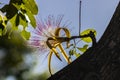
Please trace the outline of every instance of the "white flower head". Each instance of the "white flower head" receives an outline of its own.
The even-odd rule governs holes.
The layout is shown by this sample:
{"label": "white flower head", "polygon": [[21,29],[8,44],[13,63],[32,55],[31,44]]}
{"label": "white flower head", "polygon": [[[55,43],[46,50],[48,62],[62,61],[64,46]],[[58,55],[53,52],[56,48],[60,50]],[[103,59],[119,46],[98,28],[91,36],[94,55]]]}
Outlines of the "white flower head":
{"label": "white flower head", "polygon": [[[48,16],[48,19],[44,21],[46,22],[40,21],[38,22],[37,20],[37,28],[36,26],[35,30],[33,30],[30,40],[30,45],[34,47],[37,47],[42,53],[42,51],[46,51],[49,50],[48,45],[47,46],[46,42],[49,37],[55,37],[55,30],[61,26],[60,23],[61,25],[61,21],[63,17],[64,16],[58,16],[57,20],[56,18],[55,20],[54,16],[50,16],[52,15]],[[51,45],[57,42],[54,41],[50,43],[53,43]]]}

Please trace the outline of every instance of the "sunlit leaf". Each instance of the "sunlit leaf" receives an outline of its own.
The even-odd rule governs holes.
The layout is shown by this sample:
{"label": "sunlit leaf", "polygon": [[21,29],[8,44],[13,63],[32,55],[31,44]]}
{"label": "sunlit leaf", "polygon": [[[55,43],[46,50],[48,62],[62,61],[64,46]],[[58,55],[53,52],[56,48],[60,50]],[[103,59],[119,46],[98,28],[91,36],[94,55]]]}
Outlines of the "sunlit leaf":
{"label": "sunlit leaf", "polygon": [[79,48],[76,48],[82,52],[84,52],[88,49],[88,45],[86,44],[81,48],[77,47]]}
{"label": "sunlit leaf", "polygon": [[18,5],[14,3],[12,3],[13,6],[17,8],[17,10],[20,10],[20,6],[22,5]]}
{"label": "sunlit leaf", "polygon": [[77,58],[81,55],[79,53],[74,53],[75,57]]}
{"label": "sunlit leaf", "polygon": [[18,26],[17,28],[15,21],[16,22],[17,13],[15,16],[10,19],[10,22],[12,26],[13,31],[14,30],[18,30]]}
{"label": "sunlit leaf", "polygon": [[13,5],[17,8],[18,12],[25,13],[26,13],[26,8],[24,4],[18,5],[19,4],[14,4],[13,2]]}
{"label": "sunlit leaf", "polygon": [[24,19],[25,16],[21,14],[20,17],[20,23],[18,23],[24,27],[24,28],[28,26],[28,24],[26,20],[27,19]]}
{"label": "sunlit leaf", "polygon": [[[16,18],[16,26],[20,25],[24,25],[22,26],[27,27],[27,23],[26,20],[27,22],[24,12],[19,11],[16,15],[17,15]],[[25,9],[24,5],[22,3],[21,5],[13,4],[18,10]]]}
{"label": "sunlit leaf", "polygon": [[[19,16],[18,18],[18,14],[16,18],[17,19],[16,23],[17,21],[16,26],[18,26],[18,22],[20,21],[21,26],[22,24],[25,28],[27,26],[27,22],[26,24],[27,19],[26,19],[25,15],[26,13],[30,21],[30,24],[34,27],[36,27],[36,21],[34,17],[35,12],[34,14],[33,11],[34,13],[35,11],[37,15],[38,9],[37,12],[36,12],[36,8],[35,7],[33,8],[30,4],[32,3],[34,6],[35,4],[33,1],[35,0],[28,0],[30,1],[26,0],[28,1],[24,0],[25,2],[24,6],[22,3],[21,5],[13,4],[17,9],[19,12],[18,11]],[[20,16],[21,18],[22,19],[18,20],[19,18]],[[29,6],[25,6],[28,5],[29,2]],[[36,4],[36,6],[37,6],[37,5]],[[32,10],[32,11],[31,12],[31,10]]]}
{"label": "sunlit leaf", "polygon": [[24,29],[21,33],[21,35],[25,38],[23,39],[28,40],[30,37],[30,32],[28,32],[25,30]]}
{"label": "sunlit leaf", "polygon": [[25,22],[26,20],[25,14],[19,13],[19,15]]}
{"label": "sunlit leaf", "polygon": [[[80,35],[86,35],[90,33],[90,31],[94,32],[95,37],[97,33],[96,30],[92,29],[88,29],[80,33]],[[82,38],[80,39],[88,43],[92,42],[92,39],[89,37],[84,37],[86,38]]]}
{"label": "sunlit leaf", "polygon": [[27,13],[26,13],[30,21],[31,24],[35,29],[36,25],[36,20],[34,16],[33,14],[32,16],[32,12],[31,14],[28,10]]}
{"label": "sunlit leaf", "polygon": [[18,14],[16,14],[12,19],[11,17],[10,21],[12,25],[12,29],[17,30],[18,30],[18,25],[23,25],[21,26],[27,27],[27,25],[28,25],[24,15],[20,13]]}
{"label": "sunlit leaf", "polygon": [[35,0],[24,0],[22,1],[26,4],[24,4],[26,7],[27,8],[30,10],[32,14],[36,15],[38,12],[38,8],[36,4]]}

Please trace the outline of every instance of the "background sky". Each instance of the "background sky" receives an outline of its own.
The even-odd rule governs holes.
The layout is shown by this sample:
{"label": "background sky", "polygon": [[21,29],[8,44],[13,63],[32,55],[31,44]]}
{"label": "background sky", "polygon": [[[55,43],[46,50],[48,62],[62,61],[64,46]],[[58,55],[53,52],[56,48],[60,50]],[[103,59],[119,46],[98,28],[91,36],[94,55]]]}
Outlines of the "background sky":
{"label": "background sky", "polygon": [[[97,40],[99,40],[106,28],[109,23],[112,16],[114,12],[116,7],[117,7],[119,0],[82,0],[82,14],[81,21],[82,19],[81,24],[82,22],[81,31],[82,31],[89,28],[94,28],[97,32]],[[36,0],[39,8],[39,15],[38,17],[43,19],[47,18],[48,15],[52,15],[56,16],[60,15],[64,15],[64,19],[63,22],[68,21],[66,22],[70,23],[68,27],[70,29],[72,29],[72,35],[78,35],[79,33],[78,34],[79,18],[79,1],[81,0]],[[63,61],[64,62],[61,62],[55,58],[53,58],[52,63],[52,67],[54,67],[58,70],[55,70],[55,72],[63,68],[63,66],[67,65],[67,63]],[[41,60],[40,58],[39,63],[41,63],[37,65],[36,68],[38,67],[40,69],[36,69],[35,72],[43,72],[46,67],[47,69],[47,56],[45,61],[45,57],[44,55],[44,59]],[[42,56],[41,55],[37,57],[39,58],[38,59]]]}
{"label": "background sky", "polygon": [[[96,30],[98,33],[98,39],[100,38],[108,24],[112,16],[119,1],[120,0],[82,0],[82,24],[81,29],[84,30],[88,28],[92,28],[96,29]],[[56,16],[59,15],[63,14],[64,16],[64,20],[72,23],[68,26],[75,29],[71,32],[75,32],[77,31],[78,33],[79,19],[79,1],[81,0],[36,0],[39,7],[39,16],[43,18],[45,18],[49,15],[51,15],[51,14]],[[77,32],[76,34],[78,34]]]}

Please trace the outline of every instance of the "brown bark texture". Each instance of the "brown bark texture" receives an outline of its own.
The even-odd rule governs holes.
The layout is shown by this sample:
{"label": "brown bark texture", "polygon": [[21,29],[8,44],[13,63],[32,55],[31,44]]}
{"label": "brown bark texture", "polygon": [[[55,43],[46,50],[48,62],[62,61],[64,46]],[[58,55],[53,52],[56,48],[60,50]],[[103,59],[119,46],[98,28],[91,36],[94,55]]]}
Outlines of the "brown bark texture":
{"label": "brown bark texture", "polygon": [[50,80],[120,80],[120,1],[113,16],[102,37],[101,38],[97,43],[95,46],[91,47],[82,55],[77,59],[67,66],[61,70],[59,71],[49,78],[47,79]]}

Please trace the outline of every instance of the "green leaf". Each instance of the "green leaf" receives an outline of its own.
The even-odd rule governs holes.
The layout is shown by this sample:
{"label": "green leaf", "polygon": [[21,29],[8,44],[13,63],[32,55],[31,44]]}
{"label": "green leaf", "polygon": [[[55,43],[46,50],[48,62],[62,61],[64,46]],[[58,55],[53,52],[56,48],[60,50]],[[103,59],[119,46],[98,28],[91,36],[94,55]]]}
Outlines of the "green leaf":
{"label": "green leaf", "polygon": [[[97,33],[96,30],[92,29],[88,29],[80,33],[81,37],[83,35],[87,35],[91,32],[90,31],[94,32],[95,37]],[[86,38],[82,38],[80,39],[88,43],[92,42],[92,39],[89,37],[84,37]]]}
{"label": "green leaf", "polygon": [[72,48],[69,52],[69,55],[72,56],[73,54],[73,50]]}
{"label": "green leaf", "polygon": [[24,29],[21,33],[21,34],[25,40],[28,40],[30,37],[30,32],[28,32],[25,30]]}
{"label": "green leaf", "polygon": [[84,53],[88,48],[88,45],[86,44],[81,48],[77,47],[77,49]]}
{"label": "green leaf", "polygon": [[38,12],[38,8],[36,4],[35,0],[23,0],[23,1],[25,4],[26,8],[30,10],[32,14],[36,15]]}
{"label": "green leaf", "polygon": [[12,30],[18,30],[18,27],[16,25],[16,20],[17,14],[11,18],[10,21],[10,22],[12,26]]}
{"label": "green leaf", "polygon": [[75,57],[77,58],[81,55],[79,53],[74,53]]}
{"label": "green leaf", "polygon": [[[23,15],[19,13],[20,14],[16,14],[11,20],[10,18],[11,25],[12,23],[12,27],[15,31],[16,30],[18,29],[18,25],[23,25],[21,26],[27,27],[27,23],[25,19],[23,19],[23,16],[25,15]],[[21,17],[21,15],[22,15],[22,16]]]}
{"label": "green leaf", "polygon": [[19,15],[20,17],[20,23],[18,23],[24,27],[24,28],[28,26],[28,24],[25,18],[25,15],[21,14]]}
{"label": "green leaf", "polygon": [[21,5],[20,5],[13,3],[11,4],[15,7],[16,7],[17,10],[20,10]]}
{"label": "green leaf", "polygon": [[19,16],[25,21],[27,21],[25,15],[26,14],[19,13]]}
{"label": "green leaf", "polygon": [[70,56],[75,55],[75,56],[77,59],[80,55],[81,54],[77,53],[75,49],[71,49],[69,52],[69,54]]}
{"label": "green leaf", "polygon": [[28,13],[26,13],[29,18],[31,26],[32,25],[35,29],[36,25],[36,20],[33,14],[28,11],[26,12]]}

